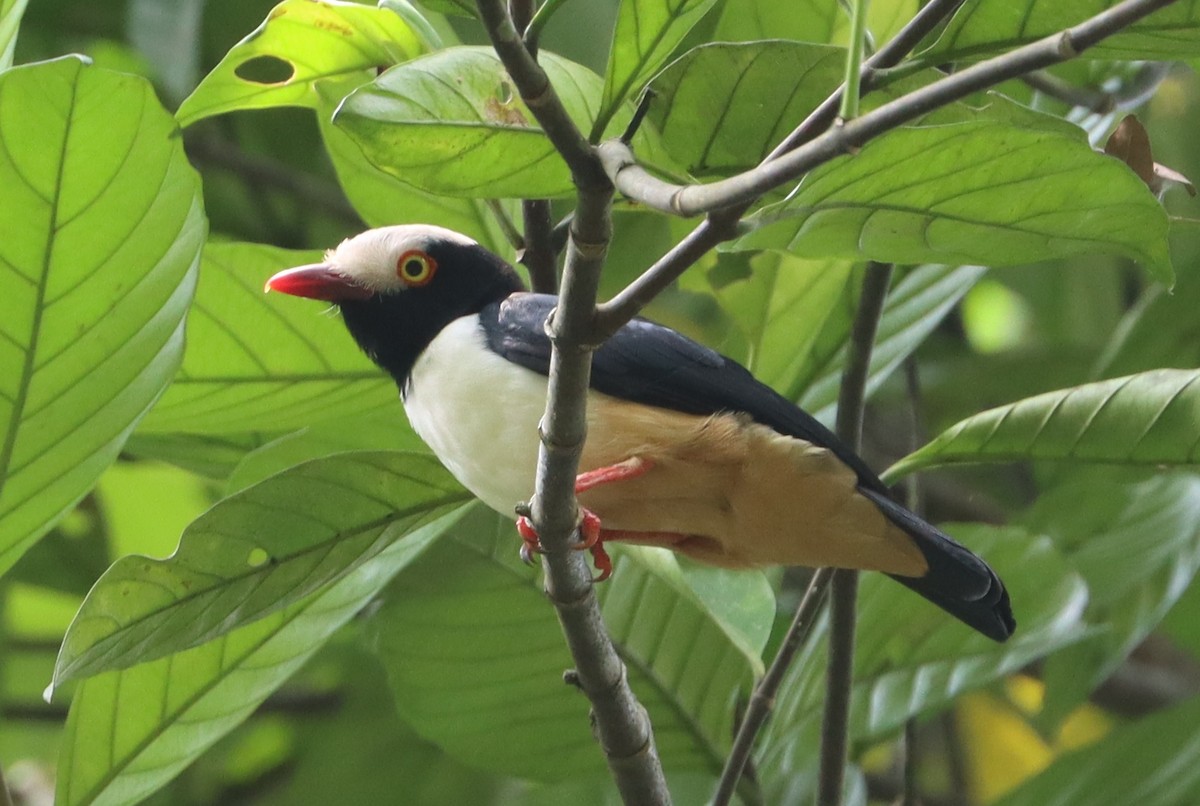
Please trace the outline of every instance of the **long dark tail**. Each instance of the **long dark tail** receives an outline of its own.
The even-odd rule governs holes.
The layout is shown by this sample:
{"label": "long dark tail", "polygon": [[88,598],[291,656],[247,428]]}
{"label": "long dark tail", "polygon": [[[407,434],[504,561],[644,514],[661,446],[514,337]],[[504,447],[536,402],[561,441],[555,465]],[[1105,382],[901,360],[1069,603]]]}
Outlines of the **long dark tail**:
{"label": "long dark tail", "polygon": [[978,631],[997,641],[1005,641],[1014,633],[1016,624],[1007,592],[1002,581],[984,561],[935,527],[921,519],[883,494],[869,489],[860,488],[861,492],[878,506],[885,516],[912,537],[926,558],[929,568],[926,575],[918,578],[890,575],[896,580]]}

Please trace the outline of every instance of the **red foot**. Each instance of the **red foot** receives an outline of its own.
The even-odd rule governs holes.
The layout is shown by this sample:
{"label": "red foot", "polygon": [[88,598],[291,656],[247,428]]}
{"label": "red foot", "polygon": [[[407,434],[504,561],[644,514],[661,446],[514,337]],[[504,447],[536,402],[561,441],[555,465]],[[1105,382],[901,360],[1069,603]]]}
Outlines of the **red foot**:
{"label": "red foot", "polygon": [[[620,463],[588,471],[577,476],[575,490],[578,494],[602,485],[639,477],[654,467],[652,460],[634,456]],[[581,507],[581,522],[579,527],[582,540],[572,547],[578,550],[590,549],[594,564],[599,573],[593,582],[602,582],[610,577],[613,569],[611,558],[603,547],[603,537],[600,518],[588,509]],[[521,559],[527,564],[533,564],[535,554],[542,553],[539,537],[529,518],[523,515],[516,520],[516,528],[523,542],[520,552]]]}

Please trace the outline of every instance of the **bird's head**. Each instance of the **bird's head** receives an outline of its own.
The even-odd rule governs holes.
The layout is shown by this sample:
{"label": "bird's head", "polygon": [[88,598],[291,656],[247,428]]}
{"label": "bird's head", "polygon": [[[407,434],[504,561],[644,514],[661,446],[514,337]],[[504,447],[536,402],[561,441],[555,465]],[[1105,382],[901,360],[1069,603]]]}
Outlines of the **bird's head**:
{"label": "bird's head", "polygon": [[444,228],[426,225],[400,225],[373,229],[346,240],[326,254],[322,262],[285,270],[268,279],[266,289],[336,303],[350,332],[363,350],[403,386],[418,355],[447,324],[462,316],[473,314],[523,288],[522,281],[510,265],[466,236]]}

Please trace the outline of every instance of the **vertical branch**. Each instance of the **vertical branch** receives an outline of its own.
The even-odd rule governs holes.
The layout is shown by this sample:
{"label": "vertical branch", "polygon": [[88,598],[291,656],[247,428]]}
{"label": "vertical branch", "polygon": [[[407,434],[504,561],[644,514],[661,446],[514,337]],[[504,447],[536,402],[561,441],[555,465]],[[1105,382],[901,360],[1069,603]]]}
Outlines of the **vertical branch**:
{"label": "vertical branch", "polygon": [[[919,769],[918,734],[916,719],[911,717],[906,721],[901,744],[901,751],[903,755],[901,806],[919,806],[920,801],[917,777]],[[904,370],[910,413],[910,423],[909,442],[906,453],[915,452],[924,442],[923,434],[924,430],[918,369],[915,357],[911,354],[904,362]],[[917,472],[907,478],[904,487],[906,509],[920,516],[924,516],[923,495]]]}
{"label": "vertical branch", "polygon": [[[552,242],[552,225],[550,201],[542,199],[524,199],[522,203],[522,215],[524,226],[523,248],[519,259],[529,272],[532,290],[539,293],[555,293],[558,285],[556,272],[557,254]],[[523,34],[527,50],[535,59],[537,54],[537,37],[525,36],[534,17],[536,4],[534,0],[509,0],[510,14],[517,31]]]}
{"label": "vertical branch", "polygon": [[595,733],[625,804],[670,804],[670,798],[656,750],[649,717],[628,686],[625,668],[606,630],[592,584],[591,572],[583,554],[572,547],[578,516],[574,483],[587,430],[587,401],[593,348],[593,318],[600,273],[611,234],[610,212],[613,189],[602,169],[595,151],[572,122],[544,71],[525,45],[502,0],[477,0],[477,7],[493,45],[523,99],[571,171],[579,202],[571,225],[559,304],[545,326],[553,344],[546,407],[539,429],[541,438],[535,489],[530,511],[544,549],[545,589],[557,613],[577,669],[568,676],[590,699]]}
{"label": "vertical branch", "polygon": [[[840,568],[832,576],[831,623],[826,695],[822,732],[818,803],[835,805],[841,802],[848,743],[849,708],[851,699],[858,572]],[[860,450],[866,386],[872,349],[891,278],[893,265],[870,262],[865,272],[862,292],[852,329],[839,397],[836,432],[850,450]]]}

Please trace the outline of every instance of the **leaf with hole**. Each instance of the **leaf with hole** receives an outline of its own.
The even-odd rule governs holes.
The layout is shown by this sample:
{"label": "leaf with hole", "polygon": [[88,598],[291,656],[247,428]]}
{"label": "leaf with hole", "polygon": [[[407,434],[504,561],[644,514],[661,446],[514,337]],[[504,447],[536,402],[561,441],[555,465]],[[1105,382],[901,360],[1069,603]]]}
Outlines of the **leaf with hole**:
{"label": "leaf with hole", "polygon": [[170,381],[183,351],[183,321],[191,300],[205,228],[198,178],[185,157],[173,120],[160,108],[151,86],[143,79],[102,69],[72,57],[7,70],[0,77],[0,200],[6,234],[0,252],[0,396],[0,574],[89,490],[103,470],[115,459],[130,432]]}
{"label": "leaf with hole", "polygon": [[1200,418],[1200,370],[1163,369],[1051,392],[979,413],[952,426],[922,448],[897,462],[885,474],[892,480],[922,468],[953,463],[1006,462],[1032,459],[1071,462],[1092,462],[1135,465],[1191,465],[1200,462],[1200,443],[1196,438],[1196,424]]}
{"label": "leaf with hole", "polygon": [[402,568],[445,529],[445,518],[402,540],[393,535],[388,547],[335,582],[254,623],[243,625],[208,643],[123,670],[109,672],[84,680],[74,692],[59,762],[56,801],[61,806],[90,803],[135,803],[160,788],[223,736],[243,722],[321,646],[368,603],[398,570]]}
{"label": "leaf with hole", "polygon": [[345,575],[388,548],[397,538],[430,522],[471,498],[430,455],[380,452],[340,454],[297,466],[222,501],[186,528],[175,553],[164,561],[129,555],[117,561],[96,584],[81,607],[64,640],[56,666],[54,683],[133,665],[200,644],[281,609]]}
{"label": "leaf with hole", "polygon": [[182,103],[176,115],[182,127],[207,117],[236,110],[291,106],[316,107],[320,101],[313,89],[317,82],[359,74],[366,80],[369,71],[383,69],[413,58],[426,50],[420,36],[398,15],[390,10],[336,0],[286,0],[273,8],[264,23],[233,47]]}
{"label": "leaf with hole", "polygon": [[139,434],[220,434],[288,431],[334,417],[347,418],[381,408],[393,409],[397,396],[396,386],[369,361],[346,332],[342,322],[319,304],[263,291],[263,282],[278,270],[319,260],[321,253],[289,250],[249,243],[213,242],[204,247],[201,276],[187,324],[187,348],[177,377],[139,429]]}
{"label": "leaf with hole", "polygon": [[768,206],[750,219],[756,229],[736,242],[734,248],[778,248],[805,257],[843,257],[905,263],[932,262],[1002,266],[1080,255],[1117,254],[1137,260],[1162,282],[1170,284],[1173,274],[1166,242],[1167,215],[1155,197],[1125,164],[1093,151],[1082,136],[1065,136],[1061,122],[1037,128],[996,118],[984,109],[972,121],[898,128],[867,143],[854,155],[842,157],[811,171],[786,200]]}

